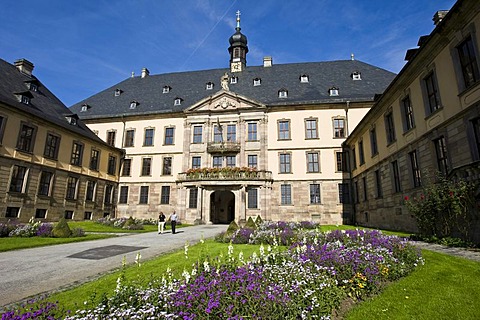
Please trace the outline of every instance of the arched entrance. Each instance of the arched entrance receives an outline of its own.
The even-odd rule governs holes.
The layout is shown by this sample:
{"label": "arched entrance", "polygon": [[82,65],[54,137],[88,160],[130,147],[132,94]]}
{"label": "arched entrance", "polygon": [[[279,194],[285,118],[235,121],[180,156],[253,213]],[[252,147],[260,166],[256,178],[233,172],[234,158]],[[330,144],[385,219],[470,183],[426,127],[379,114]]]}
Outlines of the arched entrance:
{"label": "arched entrance", "polygon": [[228,224],[235,219],[235,195],[232,193],[234,192],[222,190],[213,192],[210,197],[210,215],[212,223],[224,224]]}

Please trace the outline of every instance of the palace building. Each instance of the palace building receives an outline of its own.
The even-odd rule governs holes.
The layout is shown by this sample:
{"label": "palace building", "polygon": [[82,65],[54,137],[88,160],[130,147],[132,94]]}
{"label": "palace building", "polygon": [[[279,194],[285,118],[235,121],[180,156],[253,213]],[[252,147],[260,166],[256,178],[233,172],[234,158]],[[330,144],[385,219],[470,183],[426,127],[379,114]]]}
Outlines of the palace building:
{"label": "palace building", "polygon": [[50,221],[57,221],[62,217],[79,220],[96,218],[115,214],[115,194],[118,182],[120,161],[123,156],[121,150],[111,146],[99,139],[78,117],[53,95],[33,73],[34,66],[29,60],[19,59],[13,65],[0,59],[0,222],[11,220],[26,222],[33,218]]}
{"label": "palace building", "polygon": [[310,220],[331,224],[339,224],[352,221],[351,189],[342,148],[342,144],[394,78],[393,73],[354,59],[335,61],[284,64],[274,64],[272,57],[265,57],[261,66],[247,65],[248,50],[247,37],[241,32],[239,12],[237,15],[237,24],[228,46],[229,68],[151,75],[146,67],[139,76],[133,76],[72,106],[71,110],[107,144],[124,150],[116,199],[116,217],[156,218],[160,210],[168,214],[175,210],[182,221],[189,223],[228,223],[232,221],[242,222],[251,217],[260,216],[264,219],[293,221]]}

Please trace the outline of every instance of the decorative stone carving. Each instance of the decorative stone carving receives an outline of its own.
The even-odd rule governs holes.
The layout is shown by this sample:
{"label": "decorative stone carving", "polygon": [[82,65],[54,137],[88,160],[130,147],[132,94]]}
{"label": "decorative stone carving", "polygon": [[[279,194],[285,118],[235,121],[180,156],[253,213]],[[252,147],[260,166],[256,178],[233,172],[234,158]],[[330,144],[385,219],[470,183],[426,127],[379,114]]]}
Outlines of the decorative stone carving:
{"label": "decorative stone carving", "polygon": [[221,78],[221,85],[223,90],[228,91],[229,91],[229,88],[228,83],[229,77],[227,72],[225,72],[223,76]]}
{"label": "decorative stone carving", "polygon": [[218,108],[226,109],[229,108],[236,108],[236,107],[235,103],[234,103],[225,97],[224,97],[215,105],[215,109]]}

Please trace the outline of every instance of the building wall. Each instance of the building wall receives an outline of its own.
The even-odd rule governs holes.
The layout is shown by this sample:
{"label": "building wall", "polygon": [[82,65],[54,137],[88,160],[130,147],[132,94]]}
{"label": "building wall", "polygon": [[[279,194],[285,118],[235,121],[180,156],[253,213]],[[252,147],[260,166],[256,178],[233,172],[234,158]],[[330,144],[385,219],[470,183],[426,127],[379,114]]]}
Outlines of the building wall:
{"label": "building wall", "polygon": [[[67,130],[44,120],[19,111],[15,108],[2,104],[0,114],[1,119],[0,141],[0,220],[12,219],[27,222],[32,216],[49,221],[55,221],[64,216],[66,211],[72,211],[71,219],[84,220],[85,212],[89,212],[88,219],[96,219],[102,217],[106,214],[115,215],[114,203],[118,178],[118,169],[122,155],[120,151]],[[33,141],[34,146],[31,152],[25,152],[16,147],[22,122],[36,128]],[[48,133],[53,133],[61,138],[58,150],[58,158],[49,158],[44,155],[45,146]],[[17,166],[27,169],[20,192],[11,190],[12,179]],[[73,142],[81,142],[84,148],[81,166],[71,165],[72,146]],[[52,177],[48,195],[39,195],[40,178],[43,171],[52,172]],[[66,195],[67,181],[70,176],[78,178],[76,198],[68,201]],[[93,147],[101,153],[98,170],[89,169],[90,152]],[[94,198],[91,202],[86,200],[86,181],[94,181],[96,185]],[[107,173],[109,154],[116,157],[116,170],[113,175]],[[106,184],[112,187],[112,203],[104,203]],[[45,210],[44,214],[36,209]]]}
{"label": "building wall", "polygon": [[[450,12],[448,17],[438,25],[427,41],[405,67],[347,140],[345,146],[353,157],[354,151],[356,161],[352,170],[353,185],[359,186],[353,193],[358,194],[355,207],[357,223],[367,226],[410,231],[416,231],[415,221],[403,204],[405,196],[415,196],[422,192],[422,187],[434,181],[436,175],[441,169],[435,145],[437,139],[444,137],[447,157],[446,161],[448,168],[446,174],[450,176],[464,166],[470,166],[470,172],[478,172],[479,149],[479,136],[474,134],[474,124],[480,116],[480,83],[478,75],[471,85],[465,86],[458,56],[458,46],[471,36],[477,70],[480,59],[480,37],[478,29],[480,25],[480,4],[476,1],[459,1]],[[428,111],[428,101],[425,80],[433,72],[438,90],[439,108],[433,112]],[[414,128],[406,129],[406,115],[403,102],[406,96],[410,97],[414,120]],[[389,114],[393,115],[396,139],[392,142],[387,141],[386,119]],[[421,181],[415,185],[415,172],[409,155],[416,151]],[[392,164],[395,160],[398,164],[401,189],[396,191]],[[371,130],[375,128],[377,135],[378,154],[372,155]],[[377,169],[381,178],[381,197],[377,196],[376,173]],[[365,162],[360,164],[360,151],[363,140]],[[464,179],[470,179],[469,173],[461,171]],[[368,190],[364,191],[363,178]],[[472,226],[478,233],[479,226]]]}

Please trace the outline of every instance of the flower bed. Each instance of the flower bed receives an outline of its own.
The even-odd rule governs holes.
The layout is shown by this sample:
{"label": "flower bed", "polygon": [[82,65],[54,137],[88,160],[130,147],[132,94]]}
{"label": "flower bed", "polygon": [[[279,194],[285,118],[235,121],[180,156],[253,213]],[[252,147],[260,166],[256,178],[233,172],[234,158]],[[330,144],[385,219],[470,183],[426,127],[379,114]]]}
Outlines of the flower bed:
{"label": "flower bed", "polygon": [[[45,222],[38,221],[33,218],[31,218],[27,224],[14,222],[0,223],[0,237],[54,237],[54,224]],[[81,237],[85,235],[83,229],[79,228],[75,228],[70,231],[69,236],[72,237]]]}

